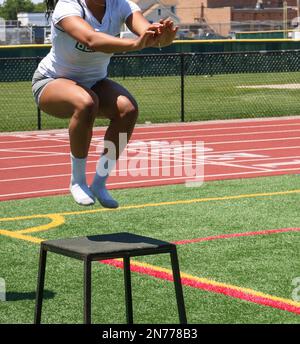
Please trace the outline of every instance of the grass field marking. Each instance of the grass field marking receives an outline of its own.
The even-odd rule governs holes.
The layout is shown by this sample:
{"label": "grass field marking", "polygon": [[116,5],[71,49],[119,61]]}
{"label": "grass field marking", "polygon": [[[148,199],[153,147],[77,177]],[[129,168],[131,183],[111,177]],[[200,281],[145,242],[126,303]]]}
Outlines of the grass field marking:
{"label": "grass field marking", "polygon": [[9,237],[16,239],[18,239],[31,242],[36,244],[40,244],[44,239],[42,239],[26,235],[20,233],[7,230],[1,230],[0,228],[0,235],[1,235]]}
{"label": "grass field marking", "polygon": [[[229,284],[218,282],[204,278],[197,277],[181,272],[182,284],[191,286],[195,288],[206,290],[210,292],[220,293],[229,296],[246,300],[252,302],[280,309],[298,314],[300,314],[300,303],[294,301],[263,293],[247,288],[240,287]],[[132,261],[132,266],[137,267],[139,272],[159,278],[172,280],[172,275],[171,270],[136,261]],[[14,238],[28,241],[39,245],[44,239],[29,236],[23,234],[26,230],[15,232],[4,230],[0,230],[0,234]],[[61,214],[52,214],[51,218],[53,220],[50,224],[64,220]],[[161,274],[167,274],[169,278],[162,277],[161,275],[157,275],[157,276],[145,271],[145,269]],[[25,216],[21,219],[38,218],[33,216]],[[9,218],[10,222],[16,218]],[[45,215],[41,217],[51,217]],[[0,221],[4,221],[1,218]]]}
{"label": "grass field marking", "polygon": [[289,190],[287,191],[273,192],[269,193],[247,194],[231,196],[216,197],[197,199],[174,201],[136,205],[124,206],[117,209],[113,209],[101,208],[89,210],[68,212],[57,213],[41,214],[8,218],[0,218],[0,222],[17,221],[30,219],[45,218],[50,218],[52,221],[48,224],[29,228],[16,232],[9,231],[5,230],[1,230],[0,234],[19,239],[34,242],[40,242],[41,239],[31,237],[23,234],[26,233],[32,233],[40,231],[44,231],[56,228],[65,222],[64,216],[70,216],[92,214],[103,212],[114,211],[119,211],[137,209],[142,209],[150,207],[170,206],[177,205],[190,204],[203,202],[222,201],[244,199],[251,198],[268,197],[293,194],[300,193],[300,190]]}
{"label": "grass field marking", "polygon": [[152,203],[137,205],[122,206],[122,207],[115,209],[103,209],[105,208],[89,210],[82,211],[68,212],[61,213],[60,215],[64,216],[68,216],[82,214],[90,214],[105,211],[118,211],[136,209],[140,209],[150,207],[170,206],[175,205],[181,205],[188,204],[209,202],[216,201],[223,201],[239,199],[266,197],[279,196],[284,195],[295,194],[300,193],[300,189],[295,190],[291,190],[267,193],[247,194],[228,196],[219,197],[203,198],[194,199],[173,201],[156,203]]}
{"label": "grass field marking", "polygon": [[[267,294],[248,288],[238,286],[226,283],[218,282],[210,279],[198,277],[187,273],[181,272],[181,278],[184,279],[186,278],[198,282],[215,286],[215,287],[228,288],[252,295],[270,299],[276,301],[280,301],[299,308],[299,315],[300,313],[300,303],[292,300],[271,295]],[[172,270],[164,268],[155,266],[147,263],[143,263],[136,261],[132,261],[133,265],[143,268],[148,268],[157,271],[166,273],[172,275]]]}
{"label": "grass field marking", "polygon": [[53,214],[46,217],[52,220],[51,221],[51,222],[47,224],[33,227],[14,232],[16,233],[25,234],[30,233],[34,233],[38,232],[45,231],[56,228],[60,226],[65,223],[65,219],[62,215],[58,214]]}
{"label": "grass field marking", "polygon": [[[300,302],[298,302],[288,299],[271,295],[248,288],[238,286],[226,283],[219,282],[205,278],[195,276],[182,272],[180,272],[182,284],[184,285],[214,293],[221,294],[237,299],[245,300],[249,302],[271,307],[286,311],[300,315]],[[131,271],[147,275],[164,280],[173,281],[173,275],[171,270],[135,260],[131,260]],[[118,268],[123,268],[123,264],[120,259],[100,261],[103,263]]]}
{"label": "grass field marking", "polygon": [[175,241],[176,242],[172,242],[177,245],[181,245],[192,244],[201,242],[219,240],[224,239],[228,239],[241,237],[245,237],[263,235],[277,234],[281,233],[292,232],[296,232],[300,231],[300,228],[283,228],[281,229],[272,229],[266,230],[256,231],[237,233],[223,234],[212,236],[200,238],[191,239]]}
{"label": "grass field marking", "polygon": [[8,218],[0,218],[0,222],[13,221],[38,218],[50,218],[57,215],[62,216],[69,216],[78,215],[91,214],[110,211],[118,211],[136,209],[141,209],[151,207],[169,206],[176,205],[180,205],[198,203],[202,203],[216,201],[223,201],[241,199],[253,198],[268,197],[277,196],[281,196],[300,193],[300,188],[295,190],[290,190],[264,193],[246,194],[228,196],[201,198],[163,202],[157,203],[152,203],[133,205],[123,206],[116,209],[101,208],[86,210],[74,211],[57,213],[39,214],[32,215],[26,216],[20,216]]}
{"label": "grass field marking", "polygon": [[48,231],[48,230],[57,228],[65,223],[65,219],[62,215],[58,214],[50,214],[48,215],[41,215],[35,216],[37,215],[19,217],[15,218],[0,218],[0,222],[17,221],[24,221],[30,219],[35,219],[46,218],[52,220],[48,224],[36,226],[28,228],[23,229],[18,231],[8,230],[0,230],[0,235],[8,236],[12,238],[19,239],[27,241],[36,243],[40,243],[43,239],[38,238],[27,235],[29,233],[34,233],[44,231]]}

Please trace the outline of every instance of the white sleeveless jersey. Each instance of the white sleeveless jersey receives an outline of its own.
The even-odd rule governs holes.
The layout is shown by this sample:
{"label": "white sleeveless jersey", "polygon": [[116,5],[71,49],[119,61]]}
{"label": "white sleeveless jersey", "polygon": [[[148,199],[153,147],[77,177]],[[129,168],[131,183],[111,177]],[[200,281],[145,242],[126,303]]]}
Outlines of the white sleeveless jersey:
{"label": "white sleeveless jersey", "polygon": [[61,77],[73,80],[85,86],[90,88],[98,81],[104,79],[107,75],[107,68],[112,54],[92,51],[63,31],[59,24],[62,19],[71,16],[80,16],[93,27],[95,31],[102,32],[114,36],[119,36],[121,27],[125,22],[128,16],[141,9],[135,3],[129,0],[106,0],[106,11],[101,23],[96,19],[86,5],[85,0],[59,0],[52,15],[51,32],[52,47],[48,55],[39,64],[38,71],[46,77],[57,78]]}

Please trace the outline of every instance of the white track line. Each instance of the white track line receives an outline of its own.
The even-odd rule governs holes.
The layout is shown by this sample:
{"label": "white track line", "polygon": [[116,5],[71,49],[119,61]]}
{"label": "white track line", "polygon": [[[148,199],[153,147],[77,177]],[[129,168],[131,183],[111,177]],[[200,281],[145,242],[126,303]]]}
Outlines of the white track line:
{"label": "white track line", "polygon": [[[70,154],[68,153],[64,153],[51,152],[47,153],[38,155],[20,156],[10,157],[0,157],[0,160],[4,160],[19,159],[30,158],[45,157],[54,157],[58,155],[62,156],[67,155],[65,156],[70,156]],[[25,153],[27,152],[22,152]]]}
{"label": "white track line", "polygon": [[[247,159],[238,160],[235,159],[240,159],[240,157],[228,157],[228,159],[224,160],[224,162],[228,162],[237,160],[235,161],[238,163],[251,162],[271,161],[298,159],[300,159],[300,155],[295,155],[297,156],[274,157],[255,157]],[[0,171],[13,170],[25,169],[40,168],[48,167],[63,166],[70,166],[70,161],[63,163],[44,164],[30,165],[20,166],[8,167],[0,168]],[[215,158],[219,159],[219,157],[215,157],[212,155],[218,155],[218,152],[211,153],[209,157],[204,156],[205,162],[205,164],[209,164],[214,163],[223,162],[223,161],[213,161],[214,157]],[[99,160],[97,159],[95,160],[89,160],[88,159],[87,164],[94,164]],[[140,158],[141,160],[146,159],[147,159],[147,157],[145,158]],[[228,150],[228,154],[232,153]],[[197,160],[193,160],[194,162]],[[300,148],[300,145],[299,147],[296,148]],[[119,162],[121,159],[120,157]],[[127,159],[122,159],[125,160]]]}
{"label": "white track line", "polygon": [[[36,180],[54,178],[70,177],[71,173],[63,174],[53,174],[40,176],[36,176],[16,178],[12,178],[4,179],[0,180],[0,183],[11,182],[21,181]],[[256,166],[258,167],[251,166],[247,166],[241,165],[237,163],[219,162],[221,161],[215,162],[211,161],[207,164],[228,167],[233,167],[241,169],[253,169],[257,171],[266,172],[271,172],[274,170]],[[177,164],[175,163],[171,165],[157,166],[149,166],[142,168],[137,169],[139,172],[146,171],[151,171],[156,170],[160,171],[165,169],[172,171],[176,168],[186,166],[186,164]],[[128,168],[126,169],[119,169],[114,171],[110,176],[116,176],[123,175],[122,172],[127,172],[131,176],[130,172],[136,171],[137,170]],[[96,173],[93,171],[91,172],[86,172],[86,175],[93,175]],[[171,180],[174,177],[170,177]],[[192,163],[194,161],[189,161]]]}
{"label": "white track line", "polygon": [[0,152],[8,152],[6,151],[14,152],[14,151],[18,152],[20,150],[29,151],[33,149],[40,148],[38,149],[51,148],[58,148],[69,147],[69,145],[67,144],[63,145],[59,145],[45,146],[40,147],[34,146],[33,146],[21,148],[6,148],[0,149]]}
{"label": "white track line", "polygon": [[[206,137],[225,136],[239,136],[243,135],[260,134],[270,134],[288,132],[295,132],[300,131],[300,127],[299,129],[282,130],[282,126],[278,126],[280,130],[270,131],[250,131],[238,133],[231,133],[211,134],[205,134],[200,136],[202,137]],[[164,133],[176,133],[180,132],[181,133],[190,132],[194,132],[202,131],[202,129],[196,129],[192,130],[185,130],[169,131]],[[134,131],[134,137],[135,135],[146,134],[144,135],[153,134],[159,134],[163,133],[160,130],[159,132],[139,133],[135,133]],[[215,130],[220,130],[218,129],[213,128],[210,130],[214,131]],[[245,128],[250,129],[253,127],[242,127]],[[238,130],[241,128],[235,128]],[[161,138],[162,140],[165,138]],[[199,135],[199,133],[196,134]]]}
{"label": "white track line", "polygon": [[[17,169],[25,169],[42,168],[47,167],[64,166],[70,166],[70,162],[68,161],[69,162],[60,163],[46,164],[30,165],[20,166],[8,167],[0,168],[0,171],[12,170]],[[86,163],[96,163],[98,160],[91,161],[91,160]]]}
{"label": "white track line", "polygon": [[299,140],[300,138],[300,137],[291,137],[293,138],[287,137],[283,137],[285,138],[270,139],[252,140],[246,140],[234,141],[216,142],[209,142],[206,144],[211,145],[222,145],[227,144],[244,143],[249,143],[266,142],[282,141],[295,140]]}
{"label": "white track line", "polygon": [[[224,154],[228,153],[228,154],[232,153],[247,152],[265,152],[277,150],[279,150],[300,149],[300,146],[285,146],[281,147],[277,147],[259,148],[244,149],[232,150],[227,150],[213,151],[209,154]],[[6,158],[8,157],[0,157],[0,161],[2,159],[20,159],[27,158],[44,157],[48,157],[48,154],[44,153],[46,154],[40,155],[21,156]],[[54,156],[58,154],[61,156],[65,156],[64,155],[69,157],[69,153],[59,153],[53,152],[51,156],[50,157]],[[100,155],[98,154],[89,153],[90,157],[94,156],[98,157]],[[205,145],[209,147],[209,144]]]}
{"label": "white track line", "polygon": [[[38,138],[34,139],[27,139],[27,138],[23,140],[11,141],[0,141],[0,144],[4,144],[6,145],[12,143],[21,143],[34,142],[38,142],[42,141]],[[46,142],[49,139],[45,139]]]}
{"label": "white track line", "polygon": [[[263,152],[277,150],[279,150],[300,149],[300,146],[285,146],[281,147],[277,147],[259,148],[244,149],[232,150],[227,150],[213,151],[209,154],[221,154],[226,153],[231,154],[229,153],[248,152]],[[21,156],[11,157],[0,157],[0,161],[2,159],[22,159],[27,158],[29,159],[37,157],[48,157],[48,153],[44,153],[46,154],[38,155]],[[57,155],[64,156],[64,155],[69,157],[69,153],[58,153],[54,152],[52,153],[51,153],[50,157]],[[88,154],[90,157],[99,156],[99,154],[93,153],[92,152]],[[206,146],[207,147],[211,144],[207,143]]]}
{"label": "white track line", "polygon": [[[298,149],[300,149],[300,146],[283,146],[279,147],[275,147],[259,148],[243,149],[233,150],[213,151],[212,154],[215,153],[230,153],[247,152],[260,152],[264,151],[281,150]],[[210,144],[206,145],[209,146],[209,145]]]}
{"label": "white track line", "polygon": [[[300,128],[299,130],[283,130],[275,131],[253,132],[232,133],[222,134],[217,134],[205,135],[197,136],[199,135],[188,136],[172,137],[174,136],[163,137],[157,136],[159,137],[153,137],[144,139],[143,141],[171,141],[169,140],[176,141],[177,139],[192,138],[198,138],[202,140],[205,138],[214,137],[238,136],[255,135],[260,135],[258,134],[264,135],[271,134],[296,132],[300,132]],[[55,139],[49,138],[48,141],[52,141],[56,142],[64,143],[63,145],[49,146],[42,146],[38,148],[54,148],[69,147],[69,143],[67,141],[63,141]],[[0,149],[0,151],[5,151],[9,150],[13,151],[15,149],[20,149],[20,147],[15,148],[11,147],[11,148]],[[103,141],[101,140],[102,141],[96,142],[92,141],[91,145],[95,146],[99,146],[97,145]],[[36,146],[31,146],[22,148],[23,149],[29,149],[36,148]],[[137,141],[141,141],[137,139],[133,139],[132,142]],[[230,141],[223,141],[224,143]],[[252,141],[255,142],[255,140]],[[236,141],[239,142],[241,141]]]}
{"label": "white track line", "polygon": [[[177,181],[183,181],[181,180],[187,181],[195,178],[181,177],[175,177],[173,178],[165,178],[146,180],[131,181],[125,182],[108,183],[107,186],[115,186],[135,184],[145,184],[150,183],[150,186],[156,186],[152,183],[154,183],[172,180]],[[24,195],[34,195],[43,193],[52,194],[50,193],[66,192],[70,190],[67,188],[63,188],[59,189],[41,190],[36,191],[4,194],[0,194],[0,198]],[[206,178],[217,177],[236,176],[261,174],[265,172],[257,171],[251,171],[247,172],[242,172],[222,174],[205,175]],[[282,169],[274,171],[273,175],[277,175],[277,172],[298,171],[300,172],[300,168],[292,168],[290,169]]]}
{"label": "white track line", "polygon": [[1,195],[0,193],[0,198],[3,197],[7,197],[23,195],[32,195],[44,193],[51,194],[49,193],[65,192],[70,190],[67,188],[60,188],[62,189],[58,189],[42,190],[37,191],[23,192],[15,193],[5,194]]}
{"label": "white track line", "polygon": [[[21,181],[35,180],[46,179],[54,178],[71,177],[71,173],[64,174],[46,175],[40,176],[24,177],[18,178],[2,179],[1,178],[0,183],[12,182]],[[173,171],[175,168],[187,166],[183,164],[175,164],[173,165],[159,166],[155,166],[151,167],[148,166],[144,168],[140,168],[139,167],[138,172],[144,171],[146,172],[151,171],[149,172],[154,171],[168,170]],[[128,172],[129,176],[129,177],[133,177],[130,175],[130,171],[134,172],[137,169],[123,169],[119,170],[116,170],[110,174],[111,177],[116,176],[118,177],[119,175],[123,176],[122,173],[124,172]],[[91,171],[93,172],[86,172],[86,175],[94,175],[96,171]],[[259,167],[256,168],[256,170],[262,169],[267,170]],[[170,177],[171,180],[174,177]]]}
{"label": "white track line", "polygon": [[273,172],[273,170],[271,169],[258,166],[257,167],[253,166],[247,166],[239,164],[239,162],[234,163],[226,162],[220,162],[208,161],[210,162],[205,162],[205,165],[212,165],[228,167],[233,167],[241,169],[253,169],[257,171],[259,169],[261,169],[262,172]]}
{"label": "white track line", "polygon": [[[134,136],[138,135],[161,134],[168,134],[182,132],[182,133],[186,132],[205,131],[225,130],[240,129],[247,129],[267,127],[278,127],[282,129],[282,126],[299,126],[300,128],[300,123],[291,123],[289,124],[276,124],[252,126],[230,127],[208,128],[180,129],[182,130],[167,130],[156,132],[158,131],[139,132],[137,128],[134,132]],[[30,135],[23,140],[9,141],[0,141],[0,144],[21,143],[34,142],[46,141],[51,140],[65,143],[69,142],[67,138],[66,140],[55,137],[55,134],[50,134],[47,136],[41,136],[41,137]],[[247,134],[253,134],[256,132],[249,132]],[[274,131],[275,132],[282,132],[282,130]],[[231,135],[229,134],[218,134],[221,135]],[[104,132],[99,132],[99,134],[104,134]],[[238,133],[234,133],[237,135],[243,135]],[[300,131],[300,130],[290,130],[293,131]],[[97,135],[98,133],[93,133],[95,134]],[[263,132],[258,132],[261,133]]]}
{"label": "white track line", "polygon": [[[235,161],[238,163],[253,162],[258,162],[271,160],[271,162],[275,160],[285,160],[296,159],[300,159],[300,156],[287,156],[285,157],[255,157],[244,160],[244,159]],[[206,163],[209,163],[209,159],[210,159],[209,157]],[[237,159],[239,159],[238,157]],[[230,161],[229,159],[228,161]]]}
{"label": "white track line", "polygon": [[[278,138],[264,139],[244,140],[231,141],[203,142],[207,145],[220,145],[238,143],[247,143],[266,142],[270,142],[286,140],[296,140],[300,139],[299,135],[296,137],[286,137]],[[28,149],[32,149],[37,147],[29,147],[21,149],[19,148],[13,149],[15,148],[7,149],[0,149],[0,151],[7,152],[7,151],[14,152],[27,152]],[[60,145],[58,146],[48,146],[38,147],[41,148],[61,148],[69,146],[70,145]],[[181,137],[168,137],[171,139],[173,139],[173,143],[176,139],[187,138],[195,138],[194,136],[188,137],[190,136],[183,136]],[[143,141],[147,142],[151,141],[155,141],[158,139],[146,139]],[[168,138],[163,138],[165,139],[160,141],[165,141],[163,140],[167,141]],[[57,154],[67,154],[65,153],[61,153],[57,152]],[[134,142],[136,141],[132,141],[132,143]]]}
{"label": "white track line", "polygon": [[[242,124],[246,125],[246,123],[256,123],[262,126],[270,124],[264,124],[263,122],[267,123],[286,122],[294,122],[294,124],[297,120],[300,124],[300,116],[284,116],[280,117],[264,117],[254,118],[234,119],[218,120],[183,122],[185,123],[179,122],[164,123],[138,124],[136,125],[136,129],[147,129],[173,127],[180,127],[181,129],[185,127],[198,126],[200,125],[205,127],[218,124],[222,125],[223,124],[228,125],[231,123]],[[33,130],[32,131],[0,132],[0,136],[18,136],[23,137],[27,135],[43,135],[47,134],[52,135],[56,134],[58,135],[62,135],[68,130],[64,128],[64,129]],[[102,127],[94,127],[94,131],[101,130],[106,131],[107,126]],[[282,123],[281,123],[278,125],[287,125]]]}

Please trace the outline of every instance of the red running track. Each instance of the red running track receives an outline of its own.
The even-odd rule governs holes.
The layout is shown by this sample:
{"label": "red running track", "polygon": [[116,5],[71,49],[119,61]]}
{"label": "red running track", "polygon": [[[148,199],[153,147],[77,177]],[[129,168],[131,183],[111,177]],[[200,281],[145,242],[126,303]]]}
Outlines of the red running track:
{"label": "red running track", "polygon": [[[197,143],[204,142],[204,177],[206,181],[213,180],[245,178],[286,174],[300,174],[300,117],[279,118],[200,122],[184,124],[155,125],[141,126],[136,128],[131,142],[121,159],[113,176],[109,178],[108,184],[109,188],[122,188],[161,185],[181,183],[194,179],[191,173],[185,173],[186,166],[195,167],[200,166],[202,154],[196,150]],[[0,201],[24,198],[68,193],[68,188],[70,177],[70,168],[68,135],[66,130],[30,132],[0,134]],[[96,128],[94,134],[89,155],[87,169],[88,183],[93,179],[95,165],[102,147],[105,128]],[[168,151],[169,143],[174,150]]]}

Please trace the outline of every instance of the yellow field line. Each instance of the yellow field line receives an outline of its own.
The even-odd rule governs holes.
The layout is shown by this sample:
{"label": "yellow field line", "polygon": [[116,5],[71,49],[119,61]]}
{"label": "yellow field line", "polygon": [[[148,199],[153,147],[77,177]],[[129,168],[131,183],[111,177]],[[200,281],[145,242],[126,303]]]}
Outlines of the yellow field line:
{"label": "yellow field line", "polygon": [[[199,40],[176,40],[172,43],[176,45],[179,44],[197,44],[206,45],[212,43],[223,43],[236,44],[242,42],[264,43],[265,42],[296,42],[300,41],[298,39],[282,38],[264,38],[260,39],[230,39],[232,40],[225,39],[221,39]],[[0,46],[0,50],[5,50],[18,49],[22,48],[23,49],[29,49],[34,48],[36,49],[51,48],[51,44],[29,44],[23,45],[19,44],[21,45],[6,45]],[[296,30],[286,30],[291,32]]]}
{"label": "yellow field line", "polygon": [[[51,214],[47,215],[34,217],[37,218],[45,218],[53,220],[50,223],[43,225],[32,227],[17,231],[3,230],[0,229],[0,235],[2,235],[17,239],[19,239],[31,242],[38,243],[42,242],[44,239],[33,237],[26,234],[30,233],[34,233],[38,232],[45,231],[56,228],[65,223],[65,218],[62,216],[58,214]],[[29,218],[29,216],[25,216],[17,219],[23,221]],[[11,218],[6,221],[15,221],[16,219]],[[0,221],[2,220],[4,219],[0,219]]]}
{"label": "yellow field line", "polygon": [[65,216],[80,215],[91,214],[110,211],[117,211],[137,209],[141,209],[151,207],[158,207],[165,206],[180,205],[218,201],[234,200],[252,198],[267,197],[294,194],[300,193],[300,189],[295,190],[291,190],[275,192],[265,193],[245,194],[229,196],[202,198],[183,200],[154,203],[135,205],[124,206],[117,209],[111,209],[101,208],[86,210],[67,212],[58,213],[40,214],[25,216],[21,216],[8,218],[0,218],[0,222],[35,219],[36,218],[50,218],[54,216]]}
{"label": "yellow field line", "polygon": [[63,224],[65,223],[65,218],[62,216],[58,214],[53,214],[46,217],[49,218],[52,220],[49,224],[47,224],[43,225],[29,228],[18,231],[15,231],[15,233],[21,233],[19,234],[29,233],[33,233],[38,232],[45,231],[58,227]]}
{"label": "yellow field line", "polygon": [[10,231],[6,230],[1,230],[0,228],[0,235],[2,235],[17,239],[19,239],[31,242],[38,244],[40,243],[45,239],[42,239],[34,237],[28,235],[24,235],[20,233]]}
{"label": "yellow field line", "polygon": [[219,197],[201,198],[187,200],[167,201],[169,202],[152,203],[136,205],[132,205],[121,207],[117,209],[113,209],[99,208],[95,209],[78,211],[57,213],[41,214],[22,216],[7,218],[0,218],[0,222],[7,222],[27,220],[41,218],[47,218],[52,220],[49,224],[32,227],[18,231],[0,230],[0,234],[14,238],[34,242],[40,242],[43,240],[37,238],[25,235],[24,234],[44,231],[56,228],[65,223],[64,216],[69,216],[91,214],[110,211],[117,211],[137,209],[141,209],[151,207],[158,207],[165,206],[180,205],[218,201],[222,201],[243,199],[265,197],[277,196],[300,193],[300,189],[295,190],[291,190],[267,193],[245,194]]}

